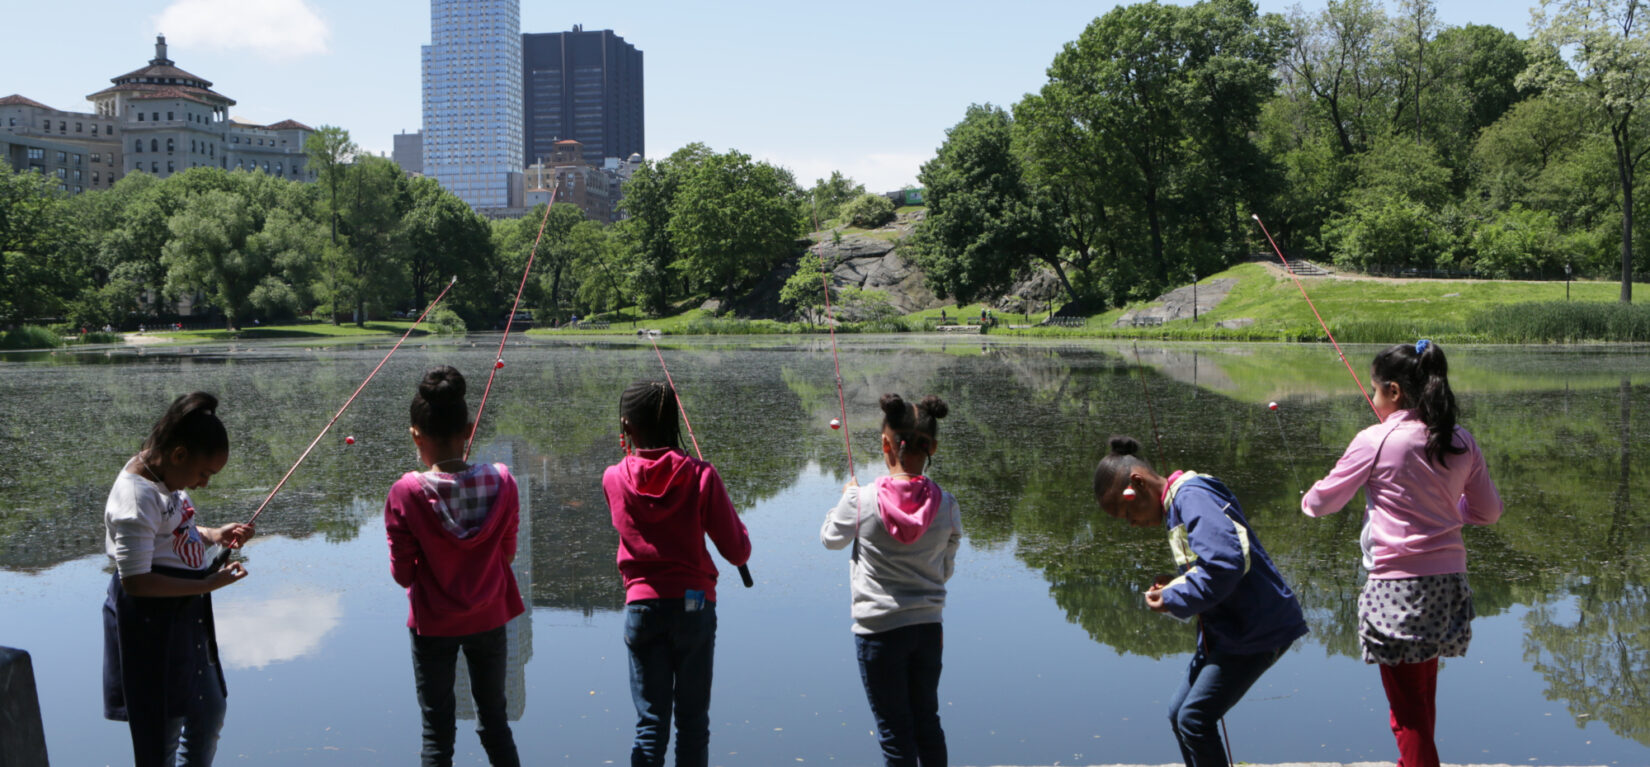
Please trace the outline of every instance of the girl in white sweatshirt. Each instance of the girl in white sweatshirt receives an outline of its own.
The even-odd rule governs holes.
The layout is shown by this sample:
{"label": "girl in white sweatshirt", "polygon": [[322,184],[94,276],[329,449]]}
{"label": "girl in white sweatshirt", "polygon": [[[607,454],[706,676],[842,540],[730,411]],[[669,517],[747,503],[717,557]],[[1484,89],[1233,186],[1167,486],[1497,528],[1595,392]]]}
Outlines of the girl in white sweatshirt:
{"label": "girl in white sweatshirt", "polygon": [[947,751],[938,713],[938,687],[943,649],[941,615],[961,536],[960,512],[955,498],[921,473],[937,447],[937,423],[949,410],[940,398],[930,395],[913,407],[896,394],[883,395],[882,451],[889,474],[864,489],[850,481],[839,503],[829,512],[821,532],[822,543],[832,551],[854,545],[851,567],[853,629],[863,684],[876,722],[885,763],[889,767],[935,767],[947,764]]}

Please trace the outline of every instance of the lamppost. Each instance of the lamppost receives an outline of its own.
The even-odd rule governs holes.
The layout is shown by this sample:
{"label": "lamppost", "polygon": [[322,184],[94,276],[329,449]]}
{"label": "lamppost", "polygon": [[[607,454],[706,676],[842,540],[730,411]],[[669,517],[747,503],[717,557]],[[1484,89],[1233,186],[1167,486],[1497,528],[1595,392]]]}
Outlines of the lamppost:
{"label": "lamppost", "polygon": [[1195,269],[1192,274],[1192,279],[1193,295],[1194,299],[1193,304],[1194,324],[1196,323],[1198,316],[1197,289],[1197,283],[1198,279]]}
{"label": "lamppost", "polygon": [[1570,263],[1566,263],[1564,268],[1566,275],[1566,301],[1570,301],[1570,286],[1572,271],[1572,266]]}

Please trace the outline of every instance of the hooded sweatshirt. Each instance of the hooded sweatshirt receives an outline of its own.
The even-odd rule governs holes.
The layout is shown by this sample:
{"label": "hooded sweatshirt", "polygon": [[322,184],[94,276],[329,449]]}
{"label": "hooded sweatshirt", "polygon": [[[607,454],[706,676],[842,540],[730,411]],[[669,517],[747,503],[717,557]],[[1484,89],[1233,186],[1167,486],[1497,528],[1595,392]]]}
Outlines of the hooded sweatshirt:
{"label": "hooded sweatshirt", "polygon": [[605,470],[602,485],[609,505],[612,522],[621,537],[616,559],[625,583],[627,603],[645,599],[673,599],[683,597],[686,590],[704,591],[708,600],[714,602],[718,573],[703,542],[708,533],[722,557],[735,566],[747,563],[752,549],[746,528],[739,519],[718,472],[710,463],[689,457],[672,447],[640,450]]}
{"label": "hooded sweatshirt", "polygon": [[525,610],[511,567],[516,551],[519,522],[518,493],[515,481],[504,464],[478,464],[457,475],[440,472],[408,472],[391,487],[384,510],[393,578],[407,588],[410,606],[407,625],[422,636],[461,636],[496,629]]}
{"label": "hooded sweatshirt", "polygon": [[916,624],[940,622],[947,592],[945,585],[953,573],[955,556],[961,539],[960,511],[955,498],[927,477],[904,479],[881,477],[866,488],[851,486],[844,493],[839,503],[829,512],[821,531],[821,541],[828,549],[839,550],[859,539],[858,555],[851,560],[851,610],[854,634],[870,635]]}

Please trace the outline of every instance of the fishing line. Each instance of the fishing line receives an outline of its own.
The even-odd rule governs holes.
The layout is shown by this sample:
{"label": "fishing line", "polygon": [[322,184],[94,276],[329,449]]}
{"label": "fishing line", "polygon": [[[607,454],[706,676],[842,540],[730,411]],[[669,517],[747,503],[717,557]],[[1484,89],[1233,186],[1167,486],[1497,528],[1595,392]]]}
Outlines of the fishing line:
{"label": "fishing line", "polygon": [[[686,426],[697,457],[703,462],[703,456],[679,393],[659,348],[654,334],[650,331],[648,338],[656,354],[676,402],[683,421]],[[747,565],[739,565],[738,570],[745,587],[749,588],[754,585],[753,578]]]}
{"label": "fishing line", "polygon": [[552,184],[551,197],[544,214],[510,312],[508,316],[495,359],[482,397],[478,405],[471,433],[466,443],[464,461],[468,460],[487,400],[498,370],[504,367],[502,356],[526,285],[536,256],[536,252],[542,239],[551,209],[555,203],[558,184]]}
{"label": "fishing line", "polygon": [[829,273],[822,268],[821,275],[824,289],[827,312],[827,323],[830,329],[830,333],[835,371],[835,383],[839,396],[840,422],[850,474],[857,484],[857,475],[852,453],[850,432],[847,420],[843,381],[840,369],[840,362],[835,333],[834,313],[830,299],[830,288]]}
{"label": "fishing line", "polygon": [[1274,415],[1281,439],[1284,443],[1291,468],[1291,473],[1297,487],[1298,494],[1304,495],[1299,478],[1292,447],[1284,429],[1278,405],[1274,400],[1267,405]]}
{"label": "fishing line", "polygon": [[1361,380],[1350,364],[1332,333],[1329,329],[1286,258],[1257,213],[1250,215],[1258,224],[1296,286],[1307,303],[1336,350],[1337,354],[1373,411],[1375,407]]}
{"label": "fishing line", "polygon": [[[361,383],[312,441],[269,493],[245,524],[252,525],[303,462],[384,365],[432,310],[438,305],[458,279],[454,275],[448,284],[419,316],[378,364]],[[214,569],[221,568],[228,560],[231,550],[226,548],[214,561]]]}
{"label": "fishing line", "polygon": [[1158,425],[1148,386],[1144,367],[1141,361],[1138,344],[1133,344],[1133,350],[1139,372],[1143,393],[1148,409],[1156,453],[1157,464],[1160,469],[1166,470],[1167,466],[1163,462],[1164,458]]}

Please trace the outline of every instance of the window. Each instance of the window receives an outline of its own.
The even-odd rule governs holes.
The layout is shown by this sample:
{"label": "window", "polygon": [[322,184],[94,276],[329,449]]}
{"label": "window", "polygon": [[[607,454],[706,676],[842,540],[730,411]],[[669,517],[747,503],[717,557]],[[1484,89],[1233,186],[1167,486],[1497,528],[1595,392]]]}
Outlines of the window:
{"label": "window", "polygon": [[67,175],[67,169],[60,167],[55,169],[56,176],[60,179],[66,179]]}
{"label": "window", "polygon": [[283,163],[277,162],[275,165],[275,174],[280,176],[283,172]]}
{"label": "window", "polygon": [[112,135],[112,125],[106,125],[104,126],[105,130],[105,135]]}
{"label": "window", "polygon": [[174,120],[174,113],[168,110],[167,115],[167,120],[170,121]]}
{"label": "window", "polygon": [[80,154],[73,154],[73,164],[77,166],[81,165],[84,157]]}
{"label": "window", "polygon": [[139,112],[137,114],[137,121],[141,122],[144,121],[144,117],[143,113]]}
{"label": "window", "polygon": [[190,151],[192,154],[197,152],[197,145],[196,141],[192,139],[191,142],[191,149]]}
{"label": "window", "polygon": [[67,133],[66,121],[59,121],[59,127],[60,133]]}
{"label": "window", "polygon": [[77,169],[73,171],[73,180],[78,182],[83,180],[83,175],[81,170]]}
{"label": "window", "polygon": [[166,143],[166,149],[168,153],[174,152],[175,147],[175,143],[173,138],[169,137]]}
{"label": "window", "polygon": [[152,138],[150,142],[150,152],[159,152],[159,144],[158,139],[154,139]]}
{"label": "window", "polygon": [[67,162],[67,153],[59,150],[56,154],[56,160],[58,164],[63,164]]}
{"label": "window", "polygon": [[154,111],[151,115],[151,120],[159,122],[159,113]]}
{"label": "window", "polygon": [[93,186],[98,185],[100,180],[100,173],[97,171],[93,171],[91,175],[91,182]]}
{"label": "window", "polygon": [[[75,133],[83,133],[83,125],[80,121],[76,123],[76,128]],[[94,131],[95,133],[95,126]]]}
{"label": "window", "polygon": [[101,162],[101,153],[93,153],[91,157],[91,162],[94,164]]}
{"label": "window", "polygon": [[159,171],[159,162],[151,162],[151,173],[158,175]]}
{"label": "window", "polygon": [[173,161],[169,160],[167,163],[167,172],[170,174],[175,172],[175,166]]}
{"label": "window", "polygon": [[43,148],[31,147],[27,151],[27,158],[30,160],[42,160],[44,157],[44,152]]}

